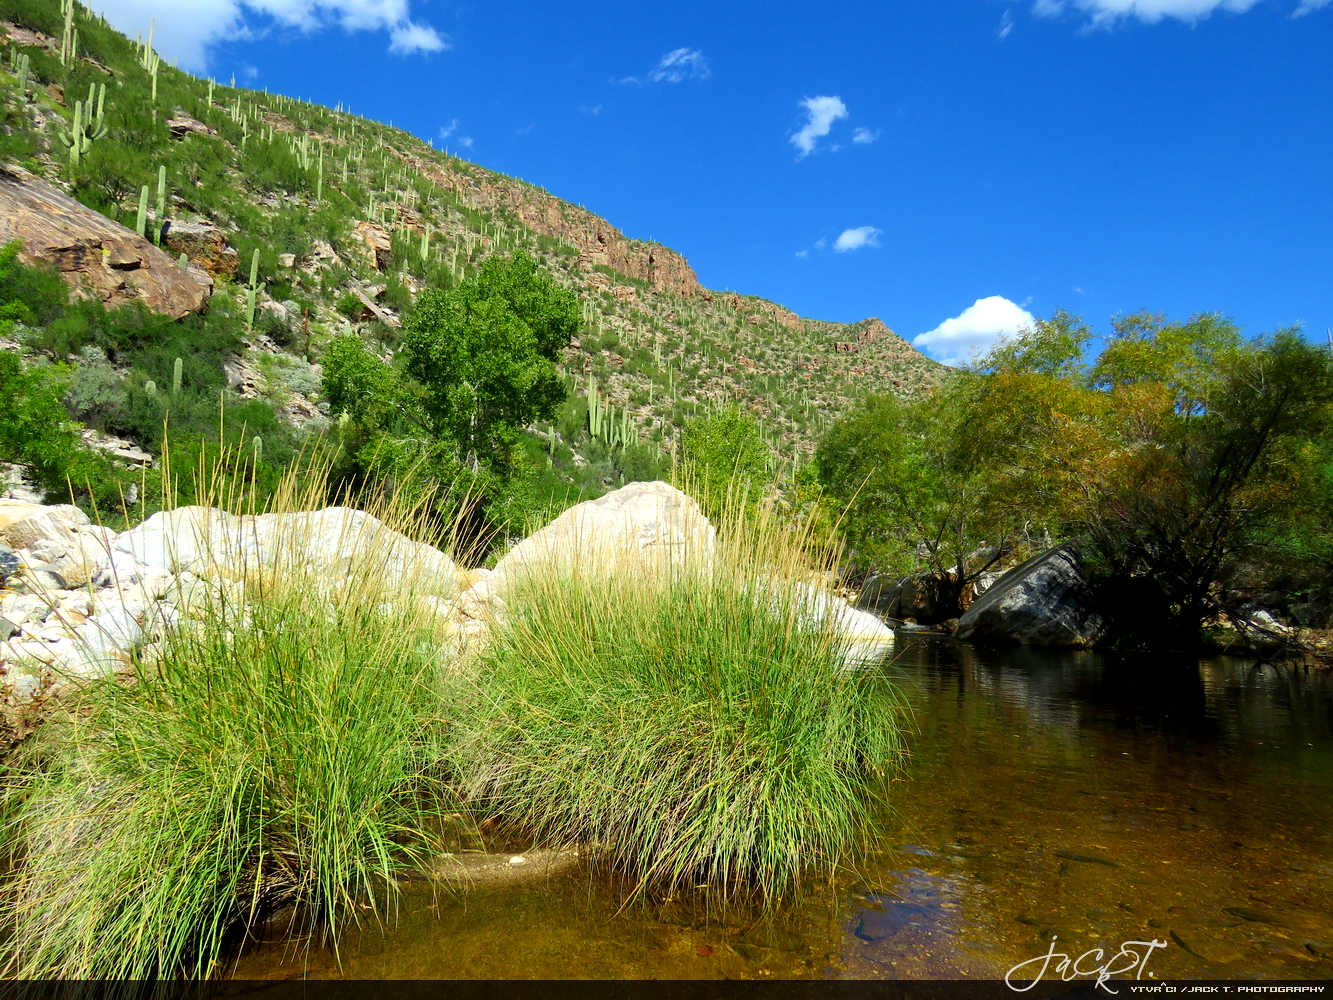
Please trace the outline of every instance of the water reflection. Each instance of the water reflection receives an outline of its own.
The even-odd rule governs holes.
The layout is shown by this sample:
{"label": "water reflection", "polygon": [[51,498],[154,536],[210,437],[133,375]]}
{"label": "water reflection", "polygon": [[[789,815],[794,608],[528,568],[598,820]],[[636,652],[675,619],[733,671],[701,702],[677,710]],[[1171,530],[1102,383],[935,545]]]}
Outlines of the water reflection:
{"label": "water reflection", "polygon": [[1150,965],[1158,977],[1333,979],[1333,676],[1227,658],[1194,663],[1081,652],[983,654],[951,641],[904,636],[881,668],[903,685],[915,712],[911,759],[890,792],[894,810],[879,823],[880,848],[841,884],[814,887],[804,900],[762,920],[708,913],[684,901],[657,900],[620,909],[624,890],[581,868],[523,886],[414,898],[395,931],[350,938],[340,966],[317,949],[285,959],[277,948],[247,956],[236,972],[242,978],[300,975],[358,978],[714,978],[993,978],[1052,947],[1075,953],[1101,947],[1111,955],[1127,940],[1165,941]]}
{"label": "water reflection", "polygon": [[[1156,937],[1169,945],[1152,958],[1158,976],[1323,978],[1333,975],[1328,943],[1333,936],[1333,871],[1329,821],[1333,805],[1333,688],[1327,675],[1224,659],[1199,663],[1022,651],[984,656],[960,644],[919,639],[904,646],[887,667],[911,689],[919,731],[907,781],[895,784],[897,813],[884,821],[885,836],[926,848],[930,858],[885,851],[871,894],[910,899],[924,874],[950,881],[962,907],[942,923],[957,933],[940,936],[945,965],[965,971],[980,961],[996,971],[1046,951],[1053,938],[1065,949],[1118,948],[1123,941]],[[884,959],[860,939],[843,949],[848,973],[875,975],[866,962]],[[890,946],[896,974],[904,959]]]}

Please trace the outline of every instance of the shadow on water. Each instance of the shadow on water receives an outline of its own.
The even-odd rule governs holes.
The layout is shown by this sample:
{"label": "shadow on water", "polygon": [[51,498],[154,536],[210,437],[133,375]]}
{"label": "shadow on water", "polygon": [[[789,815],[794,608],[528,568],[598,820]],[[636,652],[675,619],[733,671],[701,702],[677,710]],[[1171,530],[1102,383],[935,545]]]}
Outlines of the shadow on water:
{"label": "shadow on water", "polygon": [[1051,949],[1076,955],[1101,947],[1109,959],[1126,941],[1162,941],[1146,968],[1160,978],[1333,979],[1333,676],[1227,658],[1198,661],[1023,650],[994,654],[932,637],[904,637],[883,670],[902,685],[914,710],[912,753],[876,831],[878,847],[859,866],[859,878],[812,888],[805,898],[762,920],[696,912],[680,901],[652,901],[620,910],[622,891],[582,866],[520,884],[440,896],[415,888],[396,929],[351,936],[338,963],[318,950],[284,959],[281,947],[262,949],[241,960],[236,976],[384,978],[992,978]]}

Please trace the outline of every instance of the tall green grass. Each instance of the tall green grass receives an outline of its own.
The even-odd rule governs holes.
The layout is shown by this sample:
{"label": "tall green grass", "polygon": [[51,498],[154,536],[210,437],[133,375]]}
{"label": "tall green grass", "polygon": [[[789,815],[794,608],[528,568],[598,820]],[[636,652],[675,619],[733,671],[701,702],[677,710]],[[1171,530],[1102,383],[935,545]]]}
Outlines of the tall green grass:
{"label": "tall green grass", "polygon": [[[318,580],[298,570],[300,538],[293,538],[289,569],[248,578],[242,588],[208,590],[199,616],[172,630],[158,663],[138,662],[133,680],[93,684],[64,720],[54,720],[27,746],[7,788],[4,839],[18,848],[19,864],[0,900],[0,915],[12,930],[3,943],[3,972],[21,978],[131,979],[164,975],[207,976],[242,932],[280,904],[296,903],[304,926],[336,942],[338,930],[361,917],[383,918],[394,905],[396,877],[445,845],[456,803],[443,782],[437,623],[418,594],[453,582],[402,580],[370,547],[346,580]],[[309,507],[314,496],[287,497],[287,510]]]}
{"label": "tall green grass", "polygon": [[843,641],[815,611],[811,600],[809,540],[760,513],[720,531],[715,553],[699,549],[668,559],[617,558],[592,564],[577,557],[534,563],[508,584],[506,618],[475,673],[459,679],[458,712],[450,728],[449,763],[472,810],[523,824],[550,841],[591,843],[609,863],[646,887],[706,887],[717,892],[773,897],[810,869],[830,870],[848,858],[869,815],[876,788],[901,751],[902,702],[879,672],[848,668]]}

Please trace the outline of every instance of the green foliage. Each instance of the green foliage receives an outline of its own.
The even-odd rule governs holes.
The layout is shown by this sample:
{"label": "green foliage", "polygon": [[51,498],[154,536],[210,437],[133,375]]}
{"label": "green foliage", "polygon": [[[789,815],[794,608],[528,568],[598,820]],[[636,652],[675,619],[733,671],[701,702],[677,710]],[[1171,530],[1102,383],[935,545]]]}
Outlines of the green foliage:
{"label": "green foliage", "polygon": [[579,326],[579,315],[574,297],[539,273],[534,262],[523,253],[510,258],[488,257],[476,278],[451,289],[426,291],[402,330],[407,374],[422,387],[424,415],[437,435],[457,442],[460,456],[472,464],[482,460],[501,469],[508,462],[518,428],[535,420],[549,420],[567,392],[553,361]]}
{"label": "green foliage", "polygon": [[732,403],[715,415],[696,418],[686,424],[683,436],[682,459],[679,478],[699,500],[709,517],[716,517],[728,508],[730,493],[743,494],[749,506],[758,504],[769,482],[769,454],[756,419]]}
{"label": "green foliage", "polygon": [[120,421],[127,398],[122,377],[109,362],[104,351],[94,346],[88,346],[81,352],[77,365],[71,372],[63,399],[70,412],[86,423],[107,426]]}
{"label": "green foliage", "polygon": [[1327,576],[1330,524],[1319,515],[1333,500],[1326,471],[1333,460],[1333,360],[1291,330],[1246,341],[1233,324],[1213,314],[1178,323],[1145,313],[1123,318],[1095,363],[1085,359],[1091,331],[1078,319],[1061,313],[999,346],[971,370],[958,373],[931,395],[908,401],[872,397],[827,432],[816,454],[821,485],[843,510],[845,534],[860,562],[905,573],[922,567],[958,590],[997,551],[1043,547],[1061,539],[1081,538],[1113,638],[1127,646],[1194,641],[1202,621],[1222,614],[1241,619],[1245,602],[1282,584],[1310,596],[1327,591],[1315,579]]}
{"label": "green foliage", "polygon": [[393,427],[409,395],[399,372],[369,350],[361,339],[353,334],[345,334],[335,338],[323,352],[321,389],[335,414],[347,414],[351,419],[371,427]]}
{"label": "green foliage", "polygon": [[[48,725],[8,776],[6,842],[18,849],[19,868],[0,906],[9,932],[0,948],[6,974],[23,978],[206,978],[239,929],[256,928],[280,905],[295,903],[305,930],[336,937],[344,927],[368,918],[383,923],[393,909],[400,875],[417,872],[440,849],[458,850],[458,833],[447,817],[456,804],[439,780],[441,687],[425,618],[407,611],[420,584],[386,591],[386,561],[367,551],[331,591],[326,580],[300,574],[247,591],[214,589],[199,580],[190,594],[195,627],[170,630],[160,663],[137,665],[133,686],[107,681],[92,685],[80,700],[80,710]],[[278,565],[299,565],[299,539],[293,539],[295,551]],[[379,610],[392,599],[396,613]]]}
{"label": "green foliage", "polygon": [[448,757],[466,798],[477,810],[512,821],[551,843],[588,843],[640,887],[779,895],[805,871],[832,872],[855,844],[880,781],[899,753],[902,718],[894,691],[878,671],[848,671],[841,661],[839,640],[811,610],[799,580],[803,563],[779,543],[788,533],[770,522],[756,531],[726,528],[712,573],[683,553],[674,572],[632,567],[604,575],[568,565],[534,568],[507,598],[509,625],[489,644],[479,670],[459,673]]}
{"label": "green foliage", "polygon": [[0,324],[7,320],[21,322],[33,326],[47,323],[62,314],[66,308],[69,297],[67,287],[54,268],[26,266],[18,260],[19,242],[13,242],[0,249]]}
{"label": "green foliage", "polygon": [[18,354],[0,350],[0,395],[5,401],[5,420],[0,422],[0,461],[21,465],[33,481],[52,498],[89,498],[110,510],[120,504],[121,488],[128,484],[128,475],[99,453],[84,446],[75,424],[71,421],[61,399],[68,386],[69,371],[64,365],[25,365]]}

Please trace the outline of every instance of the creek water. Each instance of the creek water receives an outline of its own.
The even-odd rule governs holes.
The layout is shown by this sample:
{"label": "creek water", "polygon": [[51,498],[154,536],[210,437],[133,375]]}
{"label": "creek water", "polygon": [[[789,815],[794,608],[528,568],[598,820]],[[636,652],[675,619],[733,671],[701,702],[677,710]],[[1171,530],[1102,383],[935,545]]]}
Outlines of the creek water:
{"label": "creek water", "polygon": [[1333,674],[1224,658],[1195,661],[1112,658],[1093,653],[983,652],[944,639],[904,636],[880,668],[901,685],[914,712],[910,759],[889,790],[893,808],[877,825],[877,846],[846,877],[812,886],[766,915],[708,913],[693,901],[652,899],[623,905],[627,890],[578,863],[516,883],[479,884],[463,893],[413,886],[392,929],[352,933],[338,955],[290,942],[254,948],[231,971],[236,978],[446,979],[451,978],[999,978],[1017,964],[1052,951],[1076,956],[1101,947],[1109,959],[1126,941],[1161,941],[1139,973],[1163,979],[1333,979]]}

